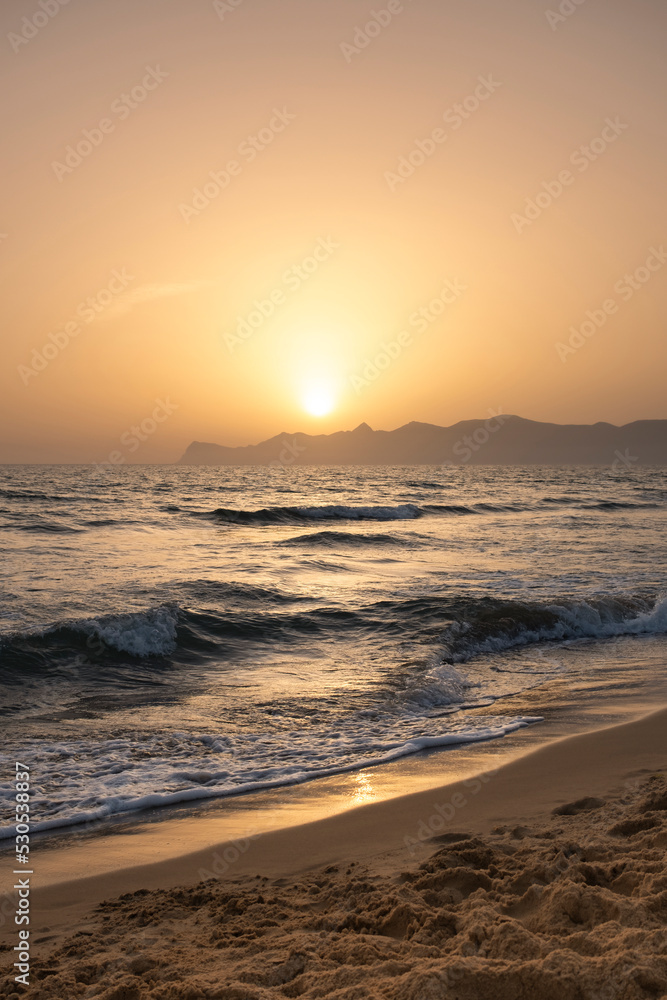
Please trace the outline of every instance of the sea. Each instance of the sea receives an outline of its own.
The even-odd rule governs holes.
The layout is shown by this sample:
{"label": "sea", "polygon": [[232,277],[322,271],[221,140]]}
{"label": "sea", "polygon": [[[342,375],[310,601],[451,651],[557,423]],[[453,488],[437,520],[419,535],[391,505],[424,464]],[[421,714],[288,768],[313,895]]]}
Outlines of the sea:
{"label": "sea", "polygon": [[[3,733],[0,771],[1,837],[12,836],[14,761],[30,764],[32,831],[62,830],[174,804],[198,804],[387,764],[409,755],[514,738],[514,734],[588,698],[667,703],[667,469],[614,464],[608,468],[446,466],[384,467],[239,467],[127,466],[104,471],[88,466],[0,466],[0,721]],[[546,715],[525,710],[534,704],[547,705]]]}

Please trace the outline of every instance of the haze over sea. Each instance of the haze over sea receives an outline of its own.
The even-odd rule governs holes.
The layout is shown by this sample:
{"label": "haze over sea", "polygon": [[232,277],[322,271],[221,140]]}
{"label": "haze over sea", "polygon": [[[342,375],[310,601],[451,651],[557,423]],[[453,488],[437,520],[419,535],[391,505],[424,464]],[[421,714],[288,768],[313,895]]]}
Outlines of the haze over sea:
{"label": "haze over sea", "polygon": [[[148,806],[211,799],[376,765],[426,749],[506,737],[540,718],[516,710],[530,690],[555,709],[595,696],[603,711],[620,690],[628,701],[662,689],[666,639],[667,469],[446,467],[238,468],[136,466],[95,473],[87,466],[5,466],[0,469],[0,510],[5,577],[0,626],[0,681],[6,767],[26,755],[39,778],[31,805],[37,831],[136,812]],[[8,800],[13,790],[6,782],[0,792]]]}

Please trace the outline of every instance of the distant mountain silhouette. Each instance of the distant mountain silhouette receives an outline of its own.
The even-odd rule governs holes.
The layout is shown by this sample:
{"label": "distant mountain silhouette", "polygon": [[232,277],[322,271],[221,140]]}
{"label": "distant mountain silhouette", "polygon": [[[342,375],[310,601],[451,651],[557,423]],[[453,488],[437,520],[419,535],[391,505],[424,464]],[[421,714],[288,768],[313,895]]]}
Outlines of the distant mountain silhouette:
{"label": "distant mountain silhouette", "polygon": [[591,425],[561,425],[533,421],[510,415],[495,415],[486,419],[462,421],[450,427],[413,422],[392,431],[373,431],[365,422],[353,430],[320,435],[282,433],[257,445],[232,447],[193,441],[177,464],[238,466],[251,465],[405,465],[478,464],[519,465],[542,464],[573,465],[612,465],[618,469],[641,465],[667,465],[667,420],[638,421],[619,427],[602,422]]}

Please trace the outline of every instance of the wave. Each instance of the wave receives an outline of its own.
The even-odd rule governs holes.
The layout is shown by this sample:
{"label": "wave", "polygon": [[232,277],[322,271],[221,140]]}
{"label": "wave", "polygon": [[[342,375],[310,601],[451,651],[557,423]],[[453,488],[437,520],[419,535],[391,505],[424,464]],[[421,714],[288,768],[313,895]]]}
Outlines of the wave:
{"label": "wave", "polygon": [[[15,684],[74,665],[78,673],[92,664],[92,682],[111,683],[114,669],[130,668],[134,680],[153,679],[156,671],[175,664],[225,662],[252,644],[258,648],[354,637],[354,641],[415,642],[433,651],[441,663],[455,664],[533,644],[582,639],[605,639],[618,636],[667,634],[667,598],[643,595],[597,595],[586,599],[564,598],[557,601],[527,602],[487,598],[427,596],[378,602],[357,608],[317,606],[313,598],[240,585],[202,581],[188,584],[185,593],[215,607],[188,608],[172,602],[148,610],[57,622],[40,630],[8,632],[0,640],[0,680]],[[136,671],[143,660],[146,664],[146,672]]]}
{"label": "wave", "polygon": [[546,498],[536,503],[501,503],[481,502],[470,504],[427,504],[405,503],[393,506],[371,506],[329,505],[309,507],[286,506],[249,510],[229,508],[221,508],[208,512],[197,512],[193,516],[213,520],[219,523],[249,526],[295,525],[318,521],[398,521],[413,520],[429,516],[457,516],[514,513],[523,513],[548,509],[557,505],[568,506],[579,509],[600,511],[653,509],[661,505],[654,503],[644,503],[610,500],[595,502],[582,499]]}
{"label": "wave", "polygon": [[5,489],[0,489],[0,496],[7,499],[50,501],[66,501],[74,498],[55,494],[48,494],[41,492]]}
{"label": "wave", "polygon": [[146,611],[59,622],[42,629],[9,633],[0,638],[0,677],[6,681],[20,681],[26,675],[59,670],[63,663],[80,662],[83,656],[93,663],[118,654],[124,654],[134,659],[168,656],[176,650],[179,608],[167,605]]}
{"label": "wave", "polygon": [[84,532],[84,528],[79,528],[69,525],[65,525],[55,522],[45,522],[35,522],[23,524],[1,525],[2,530],[10,531],[11,530],[30,533],[45,534],[80,534]]}
{"label": "wave", "polygon": [[407,481],[405,485],[410,488],[421,489],[437,489],[441,490],[449,488],[447,484],[429,481]]}
{"label": "wave", "polygon": [[[480,502],[452,504],[407,502],[395,504],[358,506],[348,504],[312,506],[276,506],[254,510],[221,507],[210,511],[189,511],[176,504],[159,504],[155,516],[155,523],[160,523],[160,514],[177,515],[202,519],[225,525],[245,527],[300,526],[319,523],[412,521],[423,518],[504,515],[552,511],[577,510],[592,512],[639,511],[661,508],[661,503],[609,499],[598,501],[575,497],[546,497],[532,502]],[[74,534],[108,528],[126,529],[150,522],[123,517],[92,517],[79,519],[59,516],[59,520],[6,510],[5,515],[13,519],[0,526],[3,530],[37,534]],[[76,498],[59,497],[3,490],[0,495],[21,500],[59,501]],[[321,545],[334,543],[362,545],[361,536],[351,543],[343,537],[326,539],[323,532]],[[383,538],[390,544],[396,544],[398,539],[378,534],[373,540],[368,535],[366,544],[380,544]]]}
{"label": "wave", "polygon": [[587,509],[610,510],[637,509],[655,509],[659,507],[659,504],[652,502],[638,502],[618,501],[606,500],[608,501],[588,502],[577,505]]}
{"label": "wave", "polygon": [[[12,632],[0,637],[0,681],[19,683],[31,676],[57,672],[73,665],[78,676],[85,672],[85,664],[105,667],[98,680],[102,683],[110,682],[112,668],[137,665],[141,661],[190,664],[207,660],[223,660],[241,644],[291,643],[302,636],[314,637],[327,635],[338,629],[373,627],[359,613],[340,608],[323,607],[307,611],[292,609],[281,611],[271,609],[271,603],[294,602],[295,598],[281,597],[267,591],[263,599],[257,591],[249,601],[262,604],[262,611],[239,607],[192,610],[171,602],[146,611],[122,613],[56,623],[46,628]],[[152,677],[156,665],[148,663],[144,674],[131,671],[137,679]],[[210,600],[214,592],[210,584],[202,588]]]}
{"label": "wave", "polygon": [[100,518],[81,521],[80,523],[87,528],[122,527],[131,527],[146,523],[140,520],[123,518]]}
{"label": "wave", "polygon": [[430,515],[480,515],[487,513],[517,512],[533,509],[527,506],[504,504],[479,503],[471,506],[451,504],[424,504],[406,503],[394,506],[355,507],[346,505],[307,507],[273,507],[253,511],[223,508],[194,515],[222,523],[254,526],[293,525],[319,521],[394,521],[415,520]]}
{"label": "wave", "polygon": [[543,504],[552,505],[564,505],[571,506],[583,498],[578,498],[570,496],[571,497],[547,497],[541,498],[540,502]]}
{"label": "wave", "polygon": [[667,597],[600,595],[585,600],[570,598],[554,602],[527,602],[484,600],[449,624],[442,635],[445,651],[444,662],[455,663],[466,662],[480,655],[497,653],[532,644],[585,638],[604,639],[619,636],[667,634]]}
{"label": "wave", "polygon": [[252,511],[222,508],[198,516],[210,518],[222,523],[264,526],[262,525],[299,524],[312,521],[371,520],[381,521],[402,520],[411,520],[423,516],[423,510],[416,504],[404,504],[396,506],[356,507],[341,505],[333,505],[313,507],[274,507]]}
{"label": "wave", "polygon": [[400,545],[406,543],[401,537],[380,533],[375,534],[353,533],[334,531],[323,531],[305,535],[301,535],[280,541],[278,544],[285,546],[326,547],[337,547],[344,546],[353,548],[378,545]]}
{"label": "wave", "polygon": [[223,523],[260,526],[300,524],[315,521],[394,521],[414,520],[430,515],[481,515],[487,513],[520,512],[534,509],[526,505],[481,503],[472,505],[450,504],[424,504],[406,503],[395,506],[354,507],[346,505],[307,507],[274,507],[254,511],[220,508],[214,511],[196,515]]}
{"label": "wave", "polygon": [[[422,508],[423,514],[454,515],[470,515],[481,514],[485,512],[501,512],[507,508],[498,505],[482,504],[470,506],[462,505],[427,504]],[[528,508],[521,508],[524,510]]]}
{"label": "wave", "polygon": [[[285,745],[291,748],[271,757],[254,736],[228,739],[219,735],[176,733],[159,734],[143,741],[119,738],[94,743],[85,741],[31,747],[27,752],[55,782],[67,786],[67,795],[50,799],[37,786],[30,807],[40,819],[30,825],[34,833],[100,821],[119,815],[178,804],[223,798],[247,793],[301,784],[312,780],[381,765],[427,750],[496,740],[543,719],[536,717],[517,717],[494,726],[471,723],[457,731],[425,733],[423,728],[403,735],[390,731],[375,734],[373,728],[349,732],[346,739],[339,734],[314,734],[304,743],[302,733],[287,734]],[[0,801],[9,811],[11,787],[0,788]],[[0,840],[15,837],[14,825],[0,827]]]}
{"label": "wave", "polygon": [[176,631],[178,623],[178,607],[164,606],[150,612],[107,617],[79,623],[76,629],[93,641],[98,640],[107,647],[140,658],[152,656],[164,656],[174,651],[176,647]]}

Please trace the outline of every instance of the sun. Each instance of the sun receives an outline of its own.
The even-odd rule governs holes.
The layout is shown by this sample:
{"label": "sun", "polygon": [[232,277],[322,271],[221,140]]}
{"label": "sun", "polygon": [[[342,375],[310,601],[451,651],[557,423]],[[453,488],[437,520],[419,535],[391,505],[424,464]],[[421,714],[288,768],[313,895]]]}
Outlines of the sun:
{"label": "sun", "polygon": [[315,417],[322,417],[327,415],[332,412],[335,406],[335,396],[332,387],[323,382],[315,382],[307,386],[302,396],[302,405],[306,412]]}

